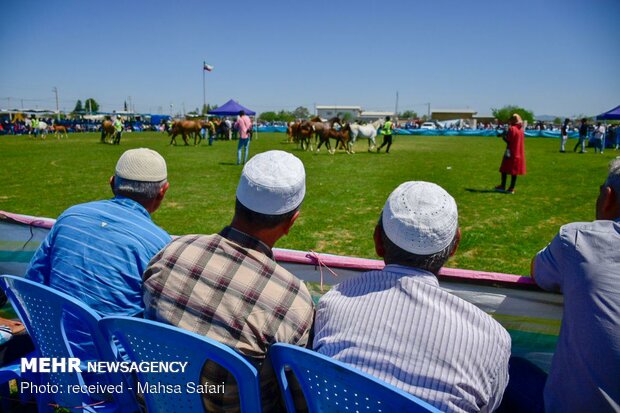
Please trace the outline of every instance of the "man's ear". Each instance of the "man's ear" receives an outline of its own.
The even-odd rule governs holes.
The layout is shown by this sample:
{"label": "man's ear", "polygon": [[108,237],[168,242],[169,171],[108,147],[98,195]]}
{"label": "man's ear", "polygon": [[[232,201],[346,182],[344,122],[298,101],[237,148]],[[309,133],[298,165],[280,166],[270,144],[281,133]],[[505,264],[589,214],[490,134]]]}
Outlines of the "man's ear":
{"label": "man's ear", "polygon": [[114,175],[110,177],[109,182],[110,186],[112,190],[113,193],[114,191],[114,187],[115,177]]}
{"label": "man's ear", "polygon": [[385,254],[385,250],[382,237],[381,230],[381,226],[376,224],[373,236],[375,248],[376,255],[383,258]]}
{"label": "man's ear", "polygon": [[169,186],[169,182],[166,182],[161,188],[159,193],[158,195],[158,199],[161,200],[163,199],[170,185]]}
{"label": "man's ear", "polygon": [[455,237],[456,237],[456,241],[452,250],[450,253],[450,257],[454,256],[457,250],[461,240],[461,231],[460,226],[457,230]]}
{"label": "man's ear", "polygon": [[289,232],[294,223],[297,219],[299,217],[300,211],[298,210],[291,218],[288,222],[283,223],[284,227],[283,229],[284,235],[288,235]]}

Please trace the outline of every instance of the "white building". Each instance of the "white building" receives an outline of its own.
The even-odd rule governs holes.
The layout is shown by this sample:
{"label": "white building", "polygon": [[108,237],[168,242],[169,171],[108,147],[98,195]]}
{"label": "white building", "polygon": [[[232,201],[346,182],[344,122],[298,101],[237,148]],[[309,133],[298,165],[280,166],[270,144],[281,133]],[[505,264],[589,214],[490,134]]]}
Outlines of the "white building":
{"label": "white building", "polygon": [[346,113],[350,114],[353,119],[357,119],[360,115],[363,109],[359,106],[334,106],[318,105],[315,107],[316,111],[316,115],[323,119],[330,119],[337,116],[341,117],[345,115]]}
{"label": "white building", "polygon": [[394,112],[379,112],[363,111],[362,107],[356,106],[317,105],[315,108],[316,110],[316,115],[323,119],[330,119],[337,116],[342,117],[346,114],[350,114],[351,119],[367,122],[371,122],[378,119],[383,119],[387,116],[394,117]]}

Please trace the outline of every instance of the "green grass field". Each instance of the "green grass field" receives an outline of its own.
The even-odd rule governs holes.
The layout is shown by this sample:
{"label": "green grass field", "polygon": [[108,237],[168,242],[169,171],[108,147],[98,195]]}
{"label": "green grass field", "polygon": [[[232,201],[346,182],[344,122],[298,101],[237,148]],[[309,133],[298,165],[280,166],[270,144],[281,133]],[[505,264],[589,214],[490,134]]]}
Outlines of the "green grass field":
{"label": "green grass field", "polygon": [[[278,243],[278,247],[373,258],[372,232],[387,196],[399,184],[408,180],[425,180],[439,184],[455,197],[458,205],[463,238],[458,253],[446,266],[528,275],[530,258],[549,242],[563,223],[594,219],[594,206],[599,186],[606,177],[607,163],[618,153],[607,150],[604,155],[560,153],[557,139],[526,138],[527,175],[519,178],[516,195],[498,194],[489,190],[499,183],[498,169],[504,147],[500,138],[466,137],[422,137],[396,136],[390,154],[368,153],[366,141],[358,141],[355,155],[302,152],[295,145],[286,143],[284,134],[260,134],[259,139],[251,142],[251,154],[273,149],[289,150],[303,161],[307,175],[307,193],[300,218],[289,235]],[[147,132],[143,133],[125,133],[120,146],[100,144],[98,134],[73,134],[66,140],[58,141],[50,135],[45,142],[22,136],[0,136],[0,155],[1,171],[0,210],[54,218],[72,204],[111,197],[108,180],[121,153],[132,147],[149,147],[161,153],[167,161],[171,186],[161,209],[154,214],[154,220],[172,234],[214,233],[230,222],[234,205],[235,189],[242,168],[236,165],[236,142],[218,141],[211,148],[204,143],[200,147],[168,146],[169,141],[162,133]],[[575,142],[572,138],[568,144],[571,150]]]}

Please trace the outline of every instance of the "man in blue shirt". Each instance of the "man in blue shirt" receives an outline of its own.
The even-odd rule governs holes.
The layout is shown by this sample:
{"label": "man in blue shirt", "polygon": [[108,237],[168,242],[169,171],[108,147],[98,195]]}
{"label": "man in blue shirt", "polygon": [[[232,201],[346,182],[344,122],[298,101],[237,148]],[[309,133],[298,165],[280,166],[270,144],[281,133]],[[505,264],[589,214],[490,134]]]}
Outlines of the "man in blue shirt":
{"label": "man in blue shirt", "polygon": [[[63,212],[33,257],[25,277],[64,292],[81,300],[102,316],[117,315],[133,316],[142,314],[144,306],[142,299],[142,275],[150,259],[172,239],[168,233],[153,223],[150,215],[158,209],[169,186],[165,160],[155,151],[144,148],[127,150],[120,158],[110,182],[114,198],[76,205]],[[90,339],[75,325],[67,326],[71,340],[76,346],[76,357],[88,359]]]}
{"label": "man in blue shirt", "polygon": [[532,275],[536,283],[543,289],[562,293],[564,297],[564,310],[558,342],[544,390],[544,403],[546,412],[578,412],[582,411],[613,412],[620,411],[620,242],[620,158],[611,162],[607,179],[601,187],[596,204],[596,220],[592,222],[577,222],[564,225],[550,243],[534,257],[532,264]]}

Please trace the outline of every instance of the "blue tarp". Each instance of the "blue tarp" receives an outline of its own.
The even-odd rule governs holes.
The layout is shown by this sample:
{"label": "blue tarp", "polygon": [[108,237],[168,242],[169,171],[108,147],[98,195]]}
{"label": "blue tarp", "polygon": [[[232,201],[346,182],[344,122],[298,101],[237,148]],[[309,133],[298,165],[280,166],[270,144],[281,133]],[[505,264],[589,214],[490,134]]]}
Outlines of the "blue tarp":
{"label": "blue tarp", "polygon": [[239,114],[239,112],[243,110],[247,115],[255,115],[255,112],[243,106],[237,102],[232,99],[223,105],[214,110],[208,111],[208,114],[216,115],[221,116],[234,116]]}
{"label": "blue tarp", "polygon": [[[467,129],[463,130],[449,129],[436,129],[432,130],[424,129],[395,129],[394,131],[396,135],[429,136],[487,136],[494,137],[498,136],[496,130],[492,129]],[[530,130],[525,130],[525,137],[537,137],[560,138],[560,131]],[[261,126],[257,128],[259,132],[266,132],[287,133],[287,127],[283,126]],[[569,138],[578,138],[578,131],[573,131],[568,134]]]}

